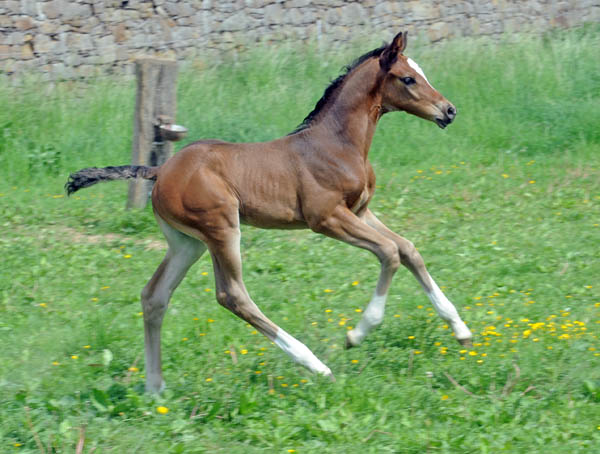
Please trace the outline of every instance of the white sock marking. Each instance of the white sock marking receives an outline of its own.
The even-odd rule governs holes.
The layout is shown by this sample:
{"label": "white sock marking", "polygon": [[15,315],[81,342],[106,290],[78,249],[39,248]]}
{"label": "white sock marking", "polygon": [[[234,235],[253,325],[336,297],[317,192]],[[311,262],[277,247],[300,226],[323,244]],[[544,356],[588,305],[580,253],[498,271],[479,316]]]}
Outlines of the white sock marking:
{"label": "white sock marking", "polygon": [[364,312],[363,316],[356,327],[347,333],[348,338],[351,344],[355,346],[359,344],[366,336],[369,332],[382,323],[384,316],[387,294],[381,295],[374,294],[372,298]]}
{"label": "white sock marking", "polygon": [[332,376],[331,370],[316,357],[310,350],[310,349],[279,327],[274,342],[295,361],[312,371],[327,376]]}
{"label": "white sock marking", "polygon": [[457,339],[468,339],[472,338],[472,334],[460,317],[455,307],[444,294],[432,278],[429,276],[432,286],[432,291],[427,293],[430,300],[435,309],[441,318],[449,323]]}

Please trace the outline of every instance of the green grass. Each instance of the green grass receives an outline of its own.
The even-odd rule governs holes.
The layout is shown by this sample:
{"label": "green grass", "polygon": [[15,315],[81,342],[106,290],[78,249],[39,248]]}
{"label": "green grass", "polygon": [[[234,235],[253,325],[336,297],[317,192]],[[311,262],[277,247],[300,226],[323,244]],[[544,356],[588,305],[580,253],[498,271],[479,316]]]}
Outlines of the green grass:
{"label": "green grass", "polygon": [[[85,439],[84,452],[239,453],[245,452],[488,453],[589,453],[600,444],[600,260],[600,119],[599,30],[593,27],[534,38],[514,36],[497,43],[481,40],[451,42],[407,50],[433,82],[459,109],[458,121],[446,130],[403,114],[389,114],[380,123],[370,156],[378,177],[378,190],[371,207],[386,224],[416,244],[433,274],[476,334],[474,353],[464,352],[434,313],[414,279],[402,268],[395,278],[384,324],[355,349],[343,350],[344,334],[369,299],[378,274],[377,260],[365,252],[304,231],[287,232],[244,229],[242,243],[246,284],[256,303],[277,323],[306,343],[336,374],[334,385],[299,368],[272,344],[216,303],[209,256],[200,259],[175,294],[163,328],[163,358],[168,389],[158,397],[143,394],[143,332],[138,295],[165,253],[155,245],[162,240],[149,208],[141,212],[125,212],[126,183],[99,185],[65,199],[62,188],[68,173],[83,167],[126,164],[130,158],[134,85],[131,81],[97,80],[86,85],[66,83],[52,89],[32,82],[17,90],[0,85],[0,339],[0,452],[75,452],[77,440]],[[181,72],[178,88],[178,121],[191,129],[189,140],[212,137],[236,141],[266,140],[288,133],[303,119],[342,66],[370,47],[333,53],[311,48],[258,49],[237,63],[194,62]],[[156,409],[161,405],[170,410],[162,416]]]}

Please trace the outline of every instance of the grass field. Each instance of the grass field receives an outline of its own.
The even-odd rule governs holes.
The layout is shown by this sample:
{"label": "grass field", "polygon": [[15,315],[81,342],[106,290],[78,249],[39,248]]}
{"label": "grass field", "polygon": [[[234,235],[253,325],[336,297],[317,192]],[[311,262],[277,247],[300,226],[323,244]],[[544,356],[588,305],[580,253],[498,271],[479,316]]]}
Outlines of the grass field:
{"label": "grass field", "polygon": [[[163,359],[168,389],[158,397],[143,394],[143,329],[138,295],[165,253],[162,239],[149,208],[142,212],[125,211],[126,183],[93,186],[67,199],[62,188],[69,172],[88,166],[127,164],[130,159],[134,82],[105,80],[49,88],[33,81],[18,89],[0,83],[0,375],[0,453],[73,453],[82,441],[84,453],[330,453],[591,453],[600,446],[600,339],[600,29],[593,27],[531,38],[514,36],[499,41],[465,40],[407,49],[435,85],[460,110],[456,122],[443,132],[434,125],[400,113],[382,118],[370,155],[379,181],[372,208],[385,223],[416,244],[433,274],[474,332],[475,349],[464,351],[436,315],[411,274],[401,268],[391,290],[385,322],[357,349],[343,350],[344,332],[355,324],[374,287],[379,269],[377,259],[365,252],[304,231],[282,232],[244,228],[242,243],[246,284],[255,301],[273,320],[305,343],[332,369],[338,381],[332,384],[299,368],[266,339],[217,304],[208,254],[195,265],[174,295],[163,329]],[[343,65],[370,48],[364,45],[344,52],[324,52],[316,48],[257,50],[237,62],[189,64],[181,73],[178,89],[178,121],[191,129],[189,140],[212,137],[235,141],[262,141],[288,133],[302,120]]]}

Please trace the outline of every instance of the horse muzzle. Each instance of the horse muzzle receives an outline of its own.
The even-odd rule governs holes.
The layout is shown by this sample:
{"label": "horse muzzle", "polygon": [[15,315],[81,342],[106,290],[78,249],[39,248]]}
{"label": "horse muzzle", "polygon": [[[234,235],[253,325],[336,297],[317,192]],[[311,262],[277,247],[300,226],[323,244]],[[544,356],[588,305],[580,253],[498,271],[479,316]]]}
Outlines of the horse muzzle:
{"label": "horse muzzle", "polygon": [[457,114],[457,110],[452,104],[448,104],[442,111],[443,112],[443,116],[436,116],[434,119],[435,123],[442,129],[446,128],[449,124],[453,122]]}

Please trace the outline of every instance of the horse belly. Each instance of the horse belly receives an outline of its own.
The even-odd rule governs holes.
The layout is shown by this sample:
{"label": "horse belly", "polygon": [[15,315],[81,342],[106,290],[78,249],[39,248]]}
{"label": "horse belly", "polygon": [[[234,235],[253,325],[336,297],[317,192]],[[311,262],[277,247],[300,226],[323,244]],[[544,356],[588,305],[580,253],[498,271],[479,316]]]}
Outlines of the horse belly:
{"label": "horse belly", "polygon": [[249,204],[243,203],[240,209],[240,221],[245,224],[267,229],[271,228],[288,229],[293,229],[306,228],[306,224],[298,210],[289,206],[271,201],[265,201],[264,203],[258,204]]}

